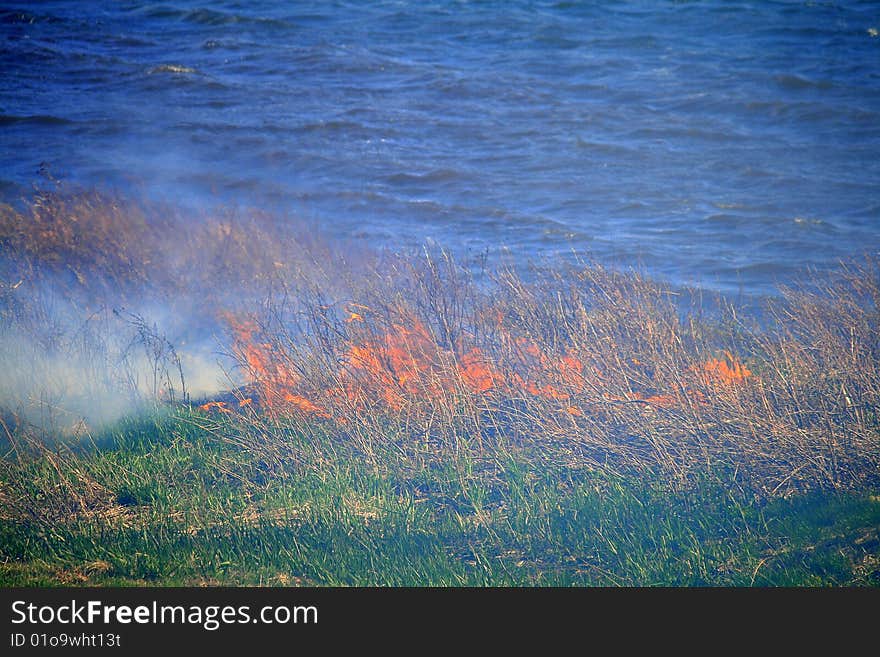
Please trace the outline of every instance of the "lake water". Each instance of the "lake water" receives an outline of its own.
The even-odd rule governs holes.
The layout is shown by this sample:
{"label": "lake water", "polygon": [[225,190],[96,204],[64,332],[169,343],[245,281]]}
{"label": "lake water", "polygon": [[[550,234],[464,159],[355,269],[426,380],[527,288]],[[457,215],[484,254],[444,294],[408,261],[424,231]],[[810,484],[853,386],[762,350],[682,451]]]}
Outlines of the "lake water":
{"label": "lake water", "polygon": [[118,186],[155,198],[187,204],[251,204],[289,211],[319,221],[328,234],[403,249],[433,240],[467,256],[506,249],[519,258],[565,258],[583,254],[621,265],[640,265],[668,280],[731,292],[764,293],[808,266],[826,270],[847,257],[880,250],[880,2],[538,2],[512,1],[358,2],[4,2],[0,13],[0,194],[20,198],[44,173],[85,185]]}

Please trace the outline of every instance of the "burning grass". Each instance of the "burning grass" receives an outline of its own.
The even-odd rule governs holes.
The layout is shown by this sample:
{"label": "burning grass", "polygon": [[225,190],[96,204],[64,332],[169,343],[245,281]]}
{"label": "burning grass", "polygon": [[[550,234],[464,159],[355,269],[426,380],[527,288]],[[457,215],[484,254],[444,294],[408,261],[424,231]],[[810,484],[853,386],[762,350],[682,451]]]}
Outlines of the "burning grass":
{"label": "burning grass", "polygon": [[[767,300],[759,317],[724,301],[670,288],[637,272],[620,272],[598,265],[465,267],[443,250],[401,255],[334,249],[294,222],[250,211],[193,217],[95,192],[41,193],[19,207],[0,207],[0,314],[5,340],[3,418],[9,453],[3,462],[4,550],[22,563],[47,559],[39,544],[73,564],[101,563],[100,578],[174,580],[172,546],[198,535],[220,553],[246,553],[265,541],[291,546],[290,531],[298,532],[297,579],[309,583],[685,583],[876,582],[876,533],[855,522],[843,574],[817,581],[795,574],[813,537],[792,553],[768,527],[756,531],[758,509],[816,498],[833,506],[844,499],[872,518],[871,494],[880,484],[880,279],[876,262],[866,261]],[[104,435],[103,424],[82,416],[74,448],[63,447],[70,435],[8,392],[25,379],[48,386],[63,379],[93,392],[90,409],[133,394],[149,402],[155,428]],[[363,571],[358,544],[399,555],[385,580]],[[213,387],[193,384],[209,338],[218,365]],[[71,392],[55,388],[51,395],[31,390],[26,398],[40,409],[69,406]],[[267,556],[260,572],[229,574],[249,582],[293,577]],[[225,580],[217,568],[177,564],[182,580]],[[329,540],[348,555],[349,576],[319,559]],[[156,550],[137,547],[136,533],[159,530]],[[96,532],[115,535],[115,553],[87,539]],[[43,360],[22,358],[12,345],[24,344]],[[143,553],[149,565],[128,563],[133,553]],[[627,550],[643,556],[625,563],[618,557]],[[696,526],[673,519],[691,513]],[[143,413],[141,404],[116,417]],[[421,553],[412,536],[427,537]],[[577,520],[592,513],[598,525]],[[27,368],[40,361],[47,372]]]}
{"label": "burning grass", "polygon": [[[540,445],[548,456],[575,460],[614,475],[648,476],[684,485],[695,476],[715,473],[768,497],[815,488],[855,488],[877,481],[880,452],[876,409],[878,340],[876,270],[848,271],[828,291],[789,293],[770,302],[763,325],[749,324],[732,307],[722,307],[713,319],[698,322],[673,291],[636,274],[619,274],[596,265],[546,274],[527,283],[516,271],[503,271],[488,285],[477,286],[446,254],[406,263],[404,291],[378,287],[369,299],[341,301],[335,308],[301,303],[285,308],[271,304],[260,314],[228,318],[235,355],[251,383],[243,391],[271,419],[298,423],[305,432],[314,426],[359,444],[367,453],[375,443],[388,440],[489,450],[510,441]],[[435,291],[442,288],[447,298],[438,300]]]}
{"label": "burning grass", "polygon": [[[305,431],[353,442],[368,455],[372,446],[384,441],[486,450],[512,441],[540,445],[549,457],[571,459],[611,474],[649,476],[677,485],[710,472],[730,477],[757,494],[770,496],[808,489],[858,487],[877,480],[880,463],[877,406],[880,389],[879,284],[876,262],[844,269],[819,287],[788,290],[769,302],[760,321],[719,300],[711,314],[684,292],[673,290],[636,272],[621,273],[593,264],[525,271],[519,266],[500,267],[478,278],[443,251],[410,255],[337,253],[299,225],[253,211],[184,218],[165,207],[139,204],[94,192],[41,193],[18,210],[6,205],[0,213],[0,242],[3,246],[3,315],[7,333],[30,334],[69,350],[71,335],[94,352],[107,351],[112,324],[93,320],[112,314],[128,327],[128,349],[117,352],[117,369],[133,370],[132,344],[149,370],[128,378],[129,388],[166,401],[188,401],[185,346],[210,333],[217,351],[226,352],[229,394],[203,400],[203,411],[236,414],[243,423],[294,422]],[[158,298],[177,323],[175,336],[141,315],[116,307]],[[72,319],[61,325],[51,299],[59,294],[77,300]]]}

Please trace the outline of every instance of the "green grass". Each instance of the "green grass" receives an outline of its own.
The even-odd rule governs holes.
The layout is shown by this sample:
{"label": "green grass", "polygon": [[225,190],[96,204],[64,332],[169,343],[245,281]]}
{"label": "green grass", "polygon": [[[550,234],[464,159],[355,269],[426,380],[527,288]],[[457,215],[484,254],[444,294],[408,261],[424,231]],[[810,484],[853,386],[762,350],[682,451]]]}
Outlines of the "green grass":
{"label": "green grass", "polygon": [[50,449],[18,441],[0,469],[0,582],[3,586],[250,585],[507,586],[568,585],[681,586],[877,586],[880,582],[880,501],[876,491],[807,493],[764,501],[726,481],[722,474],[677,489],[652,478],[622,478],[544,457],[532,446],[434,448],[399,444],[375,445],[369,458],[343,440],[307,438],[294,428],[265,423],[265,435],[234,419],[184,412],[173,415],[125,421],[83,446]]}
{"label": "green grass", "polygon": [[[813,276],[754,306],[668,286],[637,271],[621,271],[593,263],[459,262],[441,247],[396,254],[337,244],[287,216],[221,209],[196,220],[183,210],[65,186],[0,210],[0,414],[0,519],[0,583],[34,585],[215,584],[328,585],[878,585],[880,565],[880,265],[874,256],[842,263],[839,271]],[[194,397],[215,404],[209,413],[183,410]],[[162,408],[153,417],[132,417],[135,408]]]}

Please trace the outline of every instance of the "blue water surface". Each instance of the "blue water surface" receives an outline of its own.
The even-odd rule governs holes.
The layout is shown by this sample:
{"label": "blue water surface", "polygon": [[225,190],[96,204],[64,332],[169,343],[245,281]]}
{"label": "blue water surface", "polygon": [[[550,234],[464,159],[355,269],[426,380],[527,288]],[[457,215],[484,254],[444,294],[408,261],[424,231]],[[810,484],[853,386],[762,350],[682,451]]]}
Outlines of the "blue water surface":
{"label": "blue water surface", "polygon": [[620,265],[638,265],[667,280],[729,292],[767,293],[807,268],[830,269],[843,259],[880,250],[880,2],[724,2],[600,1],[268,2],[162,2],[4,2],[0,10],[0,194],[17,199],[46,174],[80,184],[117,187],[186,205],[244,204],[283,209],[318,221],[328,234],[402,250],[433,240],[465,255],[506,250],[521,259],[555,260],[587,255]]}

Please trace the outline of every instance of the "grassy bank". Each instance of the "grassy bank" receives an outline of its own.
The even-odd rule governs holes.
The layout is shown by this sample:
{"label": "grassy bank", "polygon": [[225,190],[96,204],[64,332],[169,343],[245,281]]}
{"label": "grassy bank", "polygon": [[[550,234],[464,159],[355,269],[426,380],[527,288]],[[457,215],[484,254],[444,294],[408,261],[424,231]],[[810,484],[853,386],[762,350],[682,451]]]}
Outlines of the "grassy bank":
{"label": "grassy bank", "polygon": [[868,258],[748,308],[593,263],[460,263],[441,249],[412,254],[373,253],[324,240],[294,220],[244,210],[194,217],[96,192],[60,191],[0,209],[0,441],[0,580],[3,584],[548,585],[877,585],[880,581],[880,268]]}
{"label": "grassy bank", "polygon": [[0,582],[4,585],[548,585],[879,585],[880,577],[880,498],[875,491],[819,492],[762,502],[715,479],[683,491],[672,491],[644,481],[603,476],[588,468],[550,462],[542,455],[514,445],[488,453],[465,449],[440,455],[386,444],[368,459],[348,444],[317,442],[283,426],[266,425],[262,436],[235,420],[185,412],[172,417],[127,421],[73,451],[16,444],[18,459],[3,466]]}

